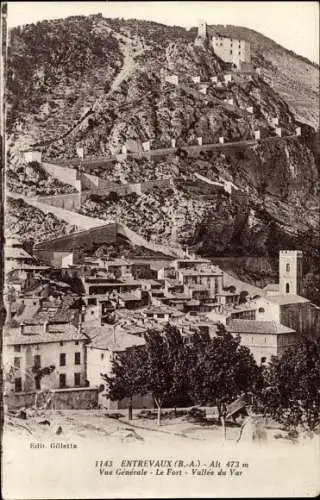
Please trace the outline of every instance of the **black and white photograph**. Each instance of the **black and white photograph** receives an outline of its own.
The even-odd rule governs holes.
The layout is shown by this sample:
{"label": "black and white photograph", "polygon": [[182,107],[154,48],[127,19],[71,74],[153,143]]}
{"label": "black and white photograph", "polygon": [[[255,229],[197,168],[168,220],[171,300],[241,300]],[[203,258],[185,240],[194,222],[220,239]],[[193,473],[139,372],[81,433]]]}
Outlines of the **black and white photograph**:
{"label": "black and white photograph", "polygon": [[166,498],[316,497],[320,490],[320,236],[319,5],[316,1],[260,2],[141,2],[96,1],[16,2],[1,3],[1,153],[2,297],[0,318],[2,330],[2,493],[4,500]]}

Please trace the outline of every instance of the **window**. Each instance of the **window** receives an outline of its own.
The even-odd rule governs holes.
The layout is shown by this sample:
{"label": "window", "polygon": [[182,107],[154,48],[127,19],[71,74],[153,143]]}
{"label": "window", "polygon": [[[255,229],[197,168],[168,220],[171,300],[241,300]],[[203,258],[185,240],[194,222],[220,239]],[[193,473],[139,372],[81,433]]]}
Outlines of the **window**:
{"label": "window", "polygon": [[19,345],[15,345],[14,348],[14,352],[21,352],[21,346]]}
{"label": "window", "polygon": [[230,53],[231,55],[233,52],[231,48]]}
{"label": "window", "polygon": [[60,366],[65,366],[66,364],[66,355],[65,353],[61,353],[60,356]]}
{"label": "window", "polygon": [[290,272],[290,265],[288,262],[286,265],[286,272]]}
{"label": "window", "polygon": [[63,346],[63,342],[60,342],[60,346]]}
{"label": "window", "polygon": [[267,343],[267,338],[265,336],[264,342]]}
{"label": "window", "polygon": [[290,288],[290,287],[289,283],[286,283],[286,285],[285,289],[287,294],[289,294]]}
{"label": "window", "polygon": [[34,367],[36,368],[40,368],[41,364],[41,356],[39,355],[35,355],[34,358]]}
{"label": "window", "polygon": [[14,360],[14,368],[20,369],[20,362],[21,358],[19,357],[15,357]]}
{"label": "window", "polygon": [[15,388],[15,392],[22,392],[22,380],[20,376],[19,378],[15,378],[14,380]]}
{"label": "window", "polygon": [[60,374],[59,377],[59,384],[60,388],[62,388],[66,387],[66,375],[64,374]]}
{"label": "window", "polygon": [[264,313],[265,311],[266,310],[262,307],[261,307],[258,309],[259,313]]}
{"label": "window", "polygon": [[81,374],[79,373],[74,373],[74,384],[75,386],[79,386],[80,384],[81,378]]}
{"label": "window", "polygon": [[80,352],[76,352],[75,355],[75,364],[77,365],[81,364],[81,354]]}
{"label": "window", "polygon": [[105,359],[104,358],[104,353],[101,353],[101,360]]}
{"label": "window", "polygon": [[261,364],[265,363],[266,361],[266,357],[261,357]]}
{"label": "window", "polygon": [[35,384],[36,390],[41,390],[41,379],[38,377],[36,377],[35,380]]}
{"label": "window", "polygon": [[75,341],[75,345],[79,345],[79,341]]}

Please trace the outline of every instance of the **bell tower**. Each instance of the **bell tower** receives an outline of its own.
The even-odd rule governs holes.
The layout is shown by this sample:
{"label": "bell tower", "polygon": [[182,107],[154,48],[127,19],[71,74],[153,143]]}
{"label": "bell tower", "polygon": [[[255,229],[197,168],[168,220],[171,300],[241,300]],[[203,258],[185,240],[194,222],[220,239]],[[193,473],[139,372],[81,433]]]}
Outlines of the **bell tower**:
{"label": "bell tower", "polygon": [[300,295],[302,289],[303,267],[303,254],[301,251],[291,250],[281,250],[279,253],[279,290],[281,295]]}

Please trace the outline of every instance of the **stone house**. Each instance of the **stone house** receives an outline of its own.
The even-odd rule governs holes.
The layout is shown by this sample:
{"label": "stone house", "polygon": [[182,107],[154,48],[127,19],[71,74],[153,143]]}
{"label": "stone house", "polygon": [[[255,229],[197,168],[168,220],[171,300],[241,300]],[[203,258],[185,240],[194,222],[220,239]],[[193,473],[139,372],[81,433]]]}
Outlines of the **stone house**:
{"label": "stone house", "polygon": [[[133,335],[116,326],[104,325],[103,326],[88,330],[83,329],[91,338],[91,342],[86,345],[87,359],[87,376],[90,387],[100,388],[99,401],[102,406],[111,409],[120,409],[127,408],[129,404],[129,400],[125,398],[119,401],[112,401],[106,397],[108,388],[106,382],[102,377],[101,374],[111,375],[113,359],[120,353],[132,348],[145,345],[145,340],[137,335]],[[143,407],[153,408],[153,398],[149,395],[144,396],[136,395],[133,398],[133,408],[145,408]]]}
{"label": "stone house", "polygon": [[297,340],[297,336],[295,330],[294,330],[274,321],[260,321],[252,320],[230,319],[227,322],[227,330],[234,335],[239,334],[241,337],[241,343],[245,346],[249,348],[258,364],[270,361],[271,356],[276,356],[281,357],[285,350],[294,345]]}
{"label": "stone house", "polygon": [[[87,338],[79,332],[77,328],[69,323],[61,324],[52,324],[46,322],[42,324],[22,325],[18,328],[7,328],[4,332],[4,359],[5,373],[8,374],[5,386],[8,392],[25,392],[43,389],[43,384],[53,389],[71,387],[84,387],[86,383],[86,366],[85,345]],[[50,375],[39,381],[34,378],[33,367],[44,368],[52,365],[56,367]]]}
{"label": "stone house", "polygon": [[243,40],[220,36],[221,35],[216,35],[212,37],[212,44],[214,51],[224,62],[231,63],[237,67],[237,69],[241,69],[242,63],[249,64],[251,63],[251,58],[250,43]]}

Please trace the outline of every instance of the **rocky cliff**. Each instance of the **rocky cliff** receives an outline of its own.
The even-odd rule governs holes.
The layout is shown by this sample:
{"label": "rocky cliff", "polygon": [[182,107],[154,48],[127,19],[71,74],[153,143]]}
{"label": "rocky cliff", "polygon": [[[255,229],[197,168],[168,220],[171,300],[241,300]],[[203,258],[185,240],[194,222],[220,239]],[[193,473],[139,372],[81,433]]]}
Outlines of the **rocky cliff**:
{"label": "rocky cliff", "polygon": [[[125,159],[113,164],[102,164],[99,173],[106,178],[122,182],[159,178],[170,174],[175,184],[172,193],[151,192],[143,201],[90,200],[81,208],[84,213],[99,212],[99,218],[117,217],[137,231],[147,232],[155,241],[163,239],[190,246],[205,255],[274,255],[280,247],[300,248],[316,257],[319,245],[319,150],[314,129],[318,121],[319,67],[292,53],[256,32],[238,27],[209,27],[222,33],[250,40],[254,65],[261,68],[262,74],[233,73],[233,81],[220,89],[210,84],[205,97],[190,77],[199,76],[204,83],[214,76],[221,77],[231,71],[215,54],[209,43],[194,45],[197,31],[134,20],[110,20],[98,15],[39,23],[12,30],[8,82],[8,102],[9,168],[15,169],[14,160],[22,147],[35,144],[43,148],[45,157],[59,160],[75,157],[76,143],[83,145],[88,156],[110,156],[130,139],[141,141],[151,140],[153,149],[170,147],[170,139],[175,138],[178,149],[174,154],[153,159]],[[184,150],[201,136],[204,143],[216,143],[221,135],[227,143],[252,139],[254,130],[260,129],[262,138],[275,135],[269,120],[277,116],[284,136],[294,135],[296,126],[302,127],[302,137],[262,142],[251,146],[241,145],[221,151],[196,151],[191,154]],[[239,189],[232,194],[211,190],[193,178],[196,172],[212,180],[223,179],[234,183]],[[164,81],[165,74],[177,74],[182,85],[178,87]],[[165,229],[158,231],[162,219],[158,208],[167,205]],[[233,106],[224,106],[225,99],[233,101]],[[253,106],[252,115],[244,109]]]}

